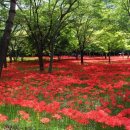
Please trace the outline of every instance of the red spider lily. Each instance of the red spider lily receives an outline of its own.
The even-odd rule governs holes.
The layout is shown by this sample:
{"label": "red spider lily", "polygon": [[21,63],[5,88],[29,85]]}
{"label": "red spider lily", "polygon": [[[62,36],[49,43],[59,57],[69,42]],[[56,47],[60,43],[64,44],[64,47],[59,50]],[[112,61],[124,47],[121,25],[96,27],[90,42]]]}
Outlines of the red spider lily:
{"label": "red spider lily", "polygon": [[70,125],[66,127],[66,130],[74,130],[74,127],[71,125]]}
{"label": "red spider lily", "polygon": [[23,120],[29,120],[30,117],[28,113],[22,110],[18,111],[18,113]]}
{"label": "red spider lily", "polygon": [[14,123],[18,123],[19,122],[19,118],[16,118],[12,120]]}
{"label": "red spider lily", "polygon": [[8,120],[8,117],[2,114],[0,114],[0,122],[4,122]]}
{"label": "red spider lily", "polygon": [[41,123],[46,124],[50,122],[50,119],[48,118],[41,118],[40,121]]}
{"label": "red spider lily", "polygon": [[[120,126],[124,125],[127,130],[129,129],[129,110],[126,105],[130,102],[130,97],[129,99],[130,92],[128,88],[129,84],[130,70],[129,60],[122,60],[117,57],[113,57],[113,63],[109,65],[103,63],[107,62],[100,57],[96,57],[94,58],[84,57],[87,58],[88,65],[79,65],[76,60],[64,60],[60,62],[54,62],[54,68],[58,68],[58,70],[54,70],[53,74],[41,73],[34,69],[39,66],[34,62],[14,63],[7,69],[5,69],[3,74],[4,78],[0,82],[0,93],[1,105],[6,104],[18,105],[24,107],[30,108],[34,110],[39,113],[45,111],[52,114],[53,118],[61,119],[60,118],[59,114],[63,114],[78,122],[82,124],[87,124],[90,122],[87,120],[93,120],[113,127],[116,126]],[[118,115],[112,115],[114,109],[119,109],[121,111],[116,114]],[[25,119],[29,117],[25,115]],[[48,62],[44,64],[47,66]]]}
{"label": "red spider lily", "polygon": [[129,117],[130,113],[130,108],[122,110],[120,113],[119,112],[117,116],[121,117],[125,117],[127,114]]}
{"label": "red spider lily", "polygon": [[58,114],[54,114],[52,117],[58,120],[63,118],[62,117],[62,116]]}

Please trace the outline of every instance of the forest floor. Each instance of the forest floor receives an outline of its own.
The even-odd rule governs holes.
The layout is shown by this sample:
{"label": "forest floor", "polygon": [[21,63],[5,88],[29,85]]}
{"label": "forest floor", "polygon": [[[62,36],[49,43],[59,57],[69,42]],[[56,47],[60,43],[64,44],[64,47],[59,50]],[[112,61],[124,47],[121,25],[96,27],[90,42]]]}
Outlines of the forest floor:
{"label": "forest floor", "polygon": [[80,66],[80,60],[77,60],[73,57],[67,57],[63,56],[60,62],[55,58],[53,66],[53,72],[50,74],[47,73],[48,61],[45,62],[45,72],[41,73],[38,67],[37,61],[32,61],[31,58],[25,58],[25,60],[31,59],[29,61],[9,63],[8,68],[4,69],[2,77],[0,81],[0,130],[130,130],[130,60],[125,57],[120,56],[111,58],[112,60],[111,64],[108,64],[108,60],[103,57],[84,57],[85,64]]}

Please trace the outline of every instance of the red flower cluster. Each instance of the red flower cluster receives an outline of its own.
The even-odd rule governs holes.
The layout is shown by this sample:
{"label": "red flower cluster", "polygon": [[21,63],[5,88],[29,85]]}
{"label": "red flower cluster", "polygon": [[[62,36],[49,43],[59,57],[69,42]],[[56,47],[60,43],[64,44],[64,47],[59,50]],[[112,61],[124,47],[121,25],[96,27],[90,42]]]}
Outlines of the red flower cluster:
{"label": "red flower cluster", "polygon": [[30,117],[28,113],[22,110],[18,111],[18,113],[23,120],[29,120]]}
{"label": "red flower cluster", "polygon": [[2,114],[0,114],[0,123],[3,122],[7,121],[8,119],[8,117]]}
{"label": "red flower cluster", "polygon": [[[120,58],[114,57],[114,61],[113,64],[104,64],[105,60],[101,60],[101,58],[97,58],[93,59],[87,57],[86,61],[90,62],[86,65],[79,65],[76,60],[63,60],[59,62],[54,62],[54,72],[51,74],[44,73],[40,73],[36,70],[38,69],[37,63],[33,62],[19,63],[13,63],[9,68],[4,70],[3,74],[3,80],[0,81],[0,105],[7,104],[17,105],[34,109],[37,113],[45,111],[52,114],[52,118],[61,119],[59,112],[82,124],[88,124],[89,120],[93,120],[97,122],[104,123],[107,125],[114,127],[115,126],[124,126],[128,130],[130,129],[130,110],[128,107],[130,100],[130,91],[128,87],[130,86],[130,69],[129,60],[121,60]],[[25,114],[23,115],[24,119],[29,118],[29,115]],[[120,111],[114,113],[115,108]],[[7,116],[3,119],[7,121]],[[45,63],[45,67],[46,65],[49,63]],[[2,119],[2,115],[0,118]]]}

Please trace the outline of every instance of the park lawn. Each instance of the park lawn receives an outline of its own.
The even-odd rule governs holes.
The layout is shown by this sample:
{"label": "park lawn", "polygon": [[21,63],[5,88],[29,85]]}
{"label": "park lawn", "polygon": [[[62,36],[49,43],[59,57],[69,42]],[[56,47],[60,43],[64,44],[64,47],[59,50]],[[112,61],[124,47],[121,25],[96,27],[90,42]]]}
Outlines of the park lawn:
{"label": "park lawn", "polygon": [[[0,129],[7,130],[73,130],[130,130],[130,60],[118,58],[113,61],[112,64],[107,64],[104,60],[102,61],[97,58],[93,59],[89,59],[89,63],[85,63],[85,65],[80,65],[78,61],[73,59],[57,61],[55,61],[53,66],[54,70],[52,74],[48,74],[46,68],[44,73],[40,73],[38,69],[37,61],[21,62],[16,62],[8,65],[8,68],[3,70],[3,77],[0,82]],[[47,67],[49,63],[45,62],[45,67]],[[87,62],[88,59],[84,60]]]}

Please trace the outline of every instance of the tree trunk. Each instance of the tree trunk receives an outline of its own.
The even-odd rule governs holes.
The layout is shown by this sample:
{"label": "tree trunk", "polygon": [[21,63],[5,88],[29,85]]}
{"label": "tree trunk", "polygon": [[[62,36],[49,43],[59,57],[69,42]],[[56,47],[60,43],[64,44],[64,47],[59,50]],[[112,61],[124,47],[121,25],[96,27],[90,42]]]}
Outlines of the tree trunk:
{"label": "tree trunk", "polygon": [[5,56],[4,63],[4,68],[7,68],[7,60]]}
{"label": "tree trunk", "polygon": [[127,59],[129,59],[129,53],[127,53]]}
{"label": "tree trunk", "polygon": [[105,59],[107,59],[107,53],[105,53]]}
{"label": "tree trunk", "polygon": [[43,55],[42,51],[43,51],[42,47],[42,43],[40,42],[39,44],[38,41],[36,41],[37,45],[38,59],[39,69],[41,72],[44,71],[44,64],[43,59]]}
{"label": "tree trunk", "polygon": [[1,77],[3,66],[7,53],[8,44],[10,39],[11,30],[13,26],[13,22],[14,20],[15,14],[16,0],[10,0],[10,6],[8,20],[7,18],[5,29],[2,37],[0,41],[0,77]]}
{"label": "tree trunk", "polygon": [[61,55],[59,53],[58,55],[58,61],[62,60],[61,59]]}
{"label": "tree trunk", "polygon": [[21,62],[25,61],[24,60],[24,57],[22,55],[21,57]]}
{"label": "tree trunk", "polygon": [[107,62],[111,63],[111,55],[109,51],[108,56],[109,60],[108,58],[109,61]]}
{"label": "tree trunk", "polygon": [[81,65],[85,64],[84,63],[84,59],[83,61],[84,53],[82,49],[81,51]]}
{"label": "tree trunk", "polygon": [[50,56],[50,61],[48,71],[48,73],[51,73],[53,68],[53,63],[54,51],[54,40],[52,40],[50,51],[51,51]]}
{"label": "tree trunk", "polygon": [[38,57],[39,61],[38,59],[39,63],[39,69],[40,71],[44,71],[43,62],[42,54],[39,54]]}
{"label": "tree trunk", "polygon": [[38,45],[38,57],[39,69],[40,71],[44,71],[43,56],[42,50],[40,45]]}
{"label": "tree trunk", "polygon": [[88,56],[91,57],[91,52],[90,53],[89,51]]}
{"label": "tree trunk", "polygon": [[9,59],[10,59],[10,63],[12,63],[12,56],[10,54]]}
{"label": "tree trunk", "polygon": [[78,53],[76,53],[75,58],[76,56],[76,60],[78,60]]}
{"label": "tree trunk", "polygon": [[114,56],[116,56],[115,51],[114,52]]}

